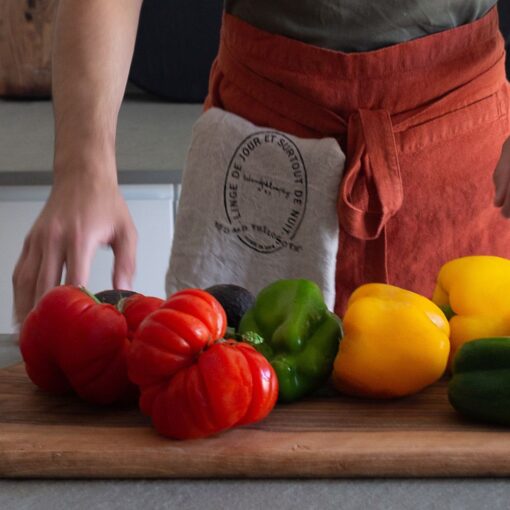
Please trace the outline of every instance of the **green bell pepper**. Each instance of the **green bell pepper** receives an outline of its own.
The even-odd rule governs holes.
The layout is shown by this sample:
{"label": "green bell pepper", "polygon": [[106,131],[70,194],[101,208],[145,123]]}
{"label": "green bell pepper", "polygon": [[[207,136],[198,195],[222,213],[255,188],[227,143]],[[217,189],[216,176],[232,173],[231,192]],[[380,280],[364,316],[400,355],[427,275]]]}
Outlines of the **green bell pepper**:
{"label": "green bell pepper", "polygon": [[332,371],[333,363],[338,350],[339,342],[343,334],[341,320],[333,313],[328,310],[319,287],[314,282],[304,279],[276,281],[260,291],[253,306],[242,317],[239,328],[241,334],[251,331],[258,333],[264,340],[255,346],[271,363],[277,375],[279,383],[279,401],[290,402],[310,394],[326,382]]}
{"label": "green bell pepper", "polygon": [[464,344],[457,353],[454,359],[452,370],[452,378],[449,383],[448,390],[448,396],[451,404],[458,412],[470,418],[497,424],[510,425],[510,337],[498,337],[474,340]]}

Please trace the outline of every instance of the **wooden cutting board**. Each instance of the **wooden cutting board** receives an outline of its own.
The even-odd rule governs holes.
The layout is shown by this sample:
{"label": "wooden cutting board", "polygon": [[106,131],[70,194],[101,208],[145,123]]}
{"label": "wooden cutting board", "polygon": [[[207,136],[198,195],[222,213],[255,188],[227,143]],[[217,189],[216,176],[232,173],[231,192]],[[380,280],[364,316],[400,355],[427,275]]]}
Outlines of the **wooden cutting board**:
{"label": "wooden cutting board", "polygon": [[265,421],[255,425],[232,430],[212,438],[183,442],[168,440],[157,435],[148,422],[135,408],[104,409],[83,404],[73,397],[51,397],[37,390],[27,378],[22,364],[0,370],[0,477],[109,478],[198,478],[347,477],[434,477],[457,476],[510,476],[510,430],[470,423],[460,418],[448,404],[445,383],[441,382],[412,397],[386,402],[366,401],[337,396],[322,397],[289,405],[279,405]]}

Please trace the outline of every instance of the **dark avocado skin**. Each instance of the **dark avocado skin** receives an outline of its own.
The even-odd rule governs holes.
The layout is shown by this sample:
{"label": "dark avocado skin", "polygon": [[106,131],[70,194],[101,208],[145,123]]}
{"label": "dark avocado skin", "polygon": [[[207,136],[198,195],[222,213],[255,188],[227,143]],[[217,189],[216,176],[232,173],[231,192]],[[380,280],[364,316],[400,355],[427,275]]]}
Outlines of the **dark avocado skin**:
{"label": "dark avocado skin", "polygon": [[136,294],[136,292],[125,290],[104,290],[94,295],[101,303],[105,303],[113,305],[117,305],[118,302],[122,299],[130,296]]}
{"label": "dark avocado skin", "polygon": [[226,313],[228,326],[237,330],[241,319],[248,309],[254,305],[255,301],[255,297],[246,289],[240,286],[232,284],[219,284],[207,288],[204,290],[216,298],[223,307]]}

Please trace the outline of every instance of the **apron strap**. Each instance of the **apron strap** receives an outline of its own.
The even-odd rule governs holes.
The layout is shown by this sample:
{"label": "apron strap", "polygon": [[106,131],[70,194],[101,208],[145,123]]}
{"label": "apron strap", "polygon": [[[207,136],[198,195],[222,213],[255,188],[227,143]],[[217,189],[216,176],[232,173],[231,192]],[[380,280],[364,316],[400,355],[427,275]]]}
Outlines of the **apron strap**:
{"label": "apron strap", "polygon": [[403,188],[393,129],[390,114],[384,110],[368,110],[360,109],[349,117],[347,167],[341,187],[338,208],[340,221],[346,232],[353,237],[363,240],[370,240],[378,238],[389,219],[397,213],[403,203]]}
{"label": "apron strap", "polygon": [[362,241],[366,241],[364,276],[367,281],[388,283],[386,223],[399,211],[403,201],[403,187],[393,128],[390,113],[384,110],[371,110],[361,109],[350,115],[348,125],[348,143],[347,156],[348,166],[341,185],[338,204],[339,222],[344,231],[351,236]]}

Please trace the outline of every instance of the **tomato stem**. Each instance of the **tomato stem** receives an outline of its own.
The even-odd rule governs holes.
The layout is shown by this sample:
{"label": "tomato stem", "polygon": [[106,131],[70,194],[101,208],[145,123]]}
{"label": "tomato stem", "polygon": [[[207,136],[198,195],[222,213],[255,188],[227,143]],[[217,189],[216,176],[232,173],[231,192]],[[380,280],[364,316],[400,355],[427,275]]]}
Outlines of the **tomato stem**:
{"label": "tomato stem", "polygon": [[91,298],[95,303],[100,304],[101,304],[101,301],[92,293],[85,287],[84,286],[80,286],[79,289]]}
{"label": "tomato stem", "polygon": [[249,331],[242,334],[234,332],[236,331],[232,328],[228,328],[225,335],[225,339],[232,339],[241,342],[247,343],[253,345],[253,346],[261,344],[264,342],[264,339],[258,334],[252,331]]}
{"label": "tomato stem", "polygon": [[448,321],[457,314],[452,310],[452,307],[449,304],[445,305],[439,306],[445,315]]}
{"label": "tomato stem", "polygon": [[116,306],[117,310],[121,313],[123,313],[124,306],[126,301],[129,298],[127,297],[123,297],[117,302]]}

